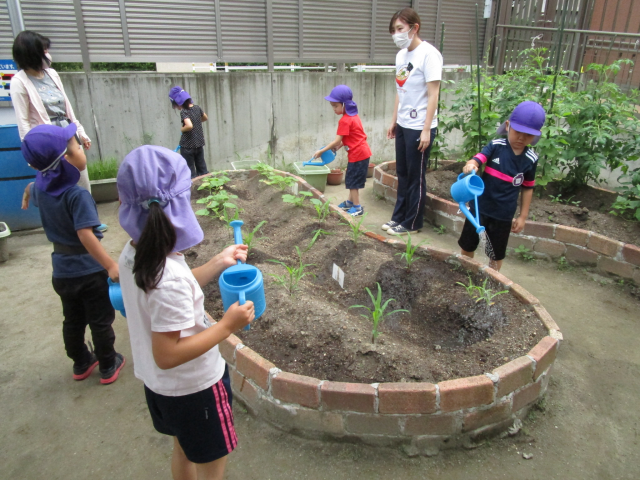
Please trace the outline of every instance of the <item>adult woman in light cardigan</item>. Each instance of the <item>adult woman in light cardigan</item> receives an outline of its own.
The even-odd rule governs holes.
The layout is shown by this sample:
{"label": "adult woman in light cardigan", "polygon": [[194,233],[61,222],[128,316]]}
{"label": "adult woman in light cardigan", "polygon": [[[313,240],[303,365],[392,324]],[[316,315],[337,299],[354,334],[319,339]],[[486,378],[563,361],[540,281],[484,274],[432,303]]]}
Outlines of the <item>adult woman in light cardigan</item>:
{"label": "adult woman in light cardigan", "polygon": [[[66,95],[60,78],[57,72],[51,68],[51,56],[47,53],[51,43],[49,39],[35,32],[25,30],[15,38],[13,46],[13,57],[20,70],[11,80],[10,93],[17,119],[18,130],[21,140],[34,127],[41,124],[52,124],[64,127],[73,122],[77,125],[77,134],[79,143],[87,150],[91,147],[91,140],[86,134],[84,128],[76,118],[72,107]],[[86,165],[80,172],[81,176],[78,185],[91,192]]]}
{"label": "adult woman in light cardigan", "polygon": [[390,234],[400,235],[419,231],[423,225],[423,213],[426,200],[426,172],[431,146],[437,132],[437,108],[443,61],[440,52],[432,45],[420,39],[420,18],[412,8],[405,8],[395,13],[390,21],[389,30],[397,47],[401,49],[396,56],[396,84],[397,92],[391,125],[387,132],[387,138],[396,140],[396,169],[398,180],[397,199],[391,220],[381,227]]}

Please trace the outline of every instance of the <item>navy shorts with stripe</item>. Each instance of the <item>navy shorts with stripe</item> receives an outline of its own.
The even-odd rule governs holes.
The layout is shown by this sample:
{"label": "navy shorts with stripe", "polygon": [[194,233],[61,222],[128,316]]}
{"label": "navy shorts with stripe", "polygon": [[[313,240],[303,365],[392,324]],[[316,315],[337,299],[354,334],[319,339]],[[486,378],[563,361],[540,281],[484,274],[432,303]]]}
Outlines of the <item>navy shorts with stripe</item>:
{"label": "navy shorts with stripe", "polygon": [[195,463],[208,463],[224,457],[233,451],[237,445],[237,440],[232,411],[232,395],[228,367],[226,366],[222,379],[212,386],[197,393],[176,397],[160,395],[152,391],[145,385],[145,396],[155,429],[160,433],[177,437],[180,444],[188,460]]}
{"label": "navy shorts with stripe", "polygon": [[[486,251],[487,256],[492,260],[497,261],[503,260],[505,257],[512,226],[512,221],[499,220],[489,217],[480,213],[480,225],[485,227],[485,230],[493,251],[493,255]],[[475,227],[466,218],[458,243],[460,248],[468,252],[474,252],[478,247],[480,240]],[[470,208],[471,213],[474,214],[474,209]]]}
{"label": "navy shorts with stripe", "polygon": [[369,162],[370,158],[362,160],[348,163],[345,179],[345,183],[346,189],[364,189],[366,182],[366,178],[368,171]]}

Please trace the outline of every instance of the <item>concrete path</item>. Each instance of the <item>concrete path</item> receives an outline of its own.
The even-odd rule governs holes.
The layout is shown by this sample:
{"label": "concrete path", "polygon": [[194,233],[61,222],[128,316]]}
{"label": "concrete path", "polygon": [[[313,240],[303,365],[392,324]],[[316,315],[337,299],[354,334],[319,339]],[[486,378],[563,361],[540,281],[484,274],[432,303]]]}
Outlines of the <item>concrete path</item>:
{"label": "concrete path", "polygon": [[[640,303],[614,285],[602,285],[581,271],[560,272],[551,264],[531,264],[508,258],[502,272],[537,296],[559,324],[565,337],[548,391],[545,413],[538,412],[525,425],[526,436],[515,439],[494,440],[475,450],[450,451],[433,458],[406,458],[401,452],[356,445],[305,440],[274,429],[247,414],[238,403],[234,408],[240,446],[231,456],[226,478],[236,480],[329,479],[333,480],[446,478],[451,479],[638,479],[640,468],[640,415],[638,405],[640,394]],[[0,265],[0,456],[0,479],[170,479],[169,463],[172,441],[154,431],[148,414],[141,383],[133,376],[126,320],[116,316],[117,349],[130,360],[116,384],[101,387],[96,374],[81,383],[71,381],[71,362],[66,358],[61,337],[61,305],[51,286],[50,246],[43,234],[9,237],[10,260]],[[117,202],[99,205],[101,219],[111,226],[102,243],[116,259],[127,238],[117,223]],[[375,199],[369,185],[361,199],[368,215],[364,223],[374,230],[390,218],[392,205]],[[429,226],[417,237],[429,240],[432,245],[457,251],[456,237],[436,234]],[[344,187],[327,187],[326,195],[338,202],[346,198]],[[534,454],[531,460],[523,460],[522,452]]]}

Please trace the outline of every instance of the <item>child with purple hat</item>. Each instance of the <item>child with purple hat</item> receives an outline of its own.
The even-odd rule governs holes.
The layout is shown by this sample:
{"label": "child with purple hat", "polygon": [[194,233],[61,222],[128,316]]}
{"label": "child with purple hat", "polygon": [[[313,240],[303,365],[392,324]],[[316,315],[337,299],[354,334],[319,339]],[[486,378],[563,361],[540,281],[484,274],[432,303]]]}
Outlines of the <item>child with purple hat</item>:
{"label": "child with purple hat", "polygon": [[189,169],[178,153],[159,146],[141,146],[127,155],[119,169],[117,182],[121,205],[119,212],[121,226],[131,236],[120,257],[121,284],[130,335],[135,375],[144,382],[145,395],[154,426],[159,433],[172,436],[174,446],[171,470],[175,478],[223,478],[227,456],[237,445],[231,405],[232,395],[228,370],[217,345],[231,334],[250,323],[256,315],[253,302],[232,304],[217,324],[205,313],[202,288],[239,260],[247,261],[247,245],[231,245],[199,267],[191,269],[180,252],[196,245],[203,240],[204,234],[191,207],[191,181]]}
{"label": "child with purple hat", "polygon": [[[35,127],[26,134],[21,147],[23,156],[31,167],[38,170],[35,183],[30,183],[25,189],[22,204],[23,209],[27,209],[30,200],[38,207],[46,236],[53,244],[53,288],[61,298],[63,309],[63,339],[68,357],[74,361],[72,377],[76,380],[84,380],[90,376],[95,367],[99,365],[101,384],[110,384],[116,381],[125,363],[125,358],[114,350],[115,335],[112,326],[116,314],[110,302],[107,278],[119,281],[119,266],[107,253],[99,241],[104,235],[96,228],[101,225],[95,202],[88,191],[76,185],[80,176],[79,168],[86,166],[86,155],[76,139],[76,125],[72,123],[65,127],[45,124]],[[84,339],[87,324],[91,331],[95,353],[88,348]]]}
{"label": "child with purple hat", "polygon": [[314,153],[314,158],[318,158],[326,151],[331,150],[336,151],[344,145],[348,152],[348,166],[345,181],[345,186],[350,192],[347,200],[339,204],[339,207],[354,217],[363,215],[364,211],[360,203],[359,190],[365,187],[366,179],[371,153],[361,121],[358,115],[357,105],[353,100],[353,93],[347,85],[337,85],[325,99],[329,101],[336,115],[342,115],[339,121],[336,138],[322,149]]}
{"label": "child with purple hat", "polygon": [[[493,252],[487,252],[491,267],[500,270],[506,251],[510,233],[520,233],[524,228],[533,194],[538,156],[528,145],[534,146],[540,138],[546,115],[542,106],[532,101],[525,101],[516,106],[509,118],[498,128],[497,135],[507,135],[507,138],[494,139],[466,163],[462,173],[468,174],[475,172],[484,164],[484,193],[478,197],[478,207],[480,211],[480,224],[485,227]],[[474,226],[467,219],[458,242],[463,255],[473,257],[479,243],[479,237]],[[518,198],[521,192],[520,216],[514,218],[517,208]],[[471,205],[470,211],[475,215],[475,207]]]}
{"label": "child with purple hat", "polygon": [[207,116],[198,105],[195,105],[189,93],[179,86],[176,86],[170,89],[169,96],[173,108],[180,110],[182,135],[180,141],[180,152],[187,163],[191,172],[191,178],[207,174],[208,170],[204,157],[204,148],[205,144],[204,133],[202,123],[208,120]]}

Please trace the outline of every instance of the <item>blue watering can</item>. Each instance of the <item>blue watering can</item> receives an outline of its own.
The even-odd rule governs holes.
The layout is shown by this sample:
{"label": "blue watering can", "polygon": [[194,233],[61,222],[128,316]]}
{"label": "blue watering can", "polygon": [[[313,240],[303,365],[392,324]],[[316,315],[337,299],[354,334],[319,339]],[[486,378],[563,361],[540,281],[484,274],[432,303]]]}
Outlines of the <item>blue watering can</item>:
{"label": "blue watering can", "polygon": [[[266,308],[266,303],[263,282],[263,276],[260,270],[254,266],[245,264],[238,260],[237,265],[227,268],[221,275],[219,281],[219,286],[222,298],[225,313],[229,307],[238,300],[241,306],[248,300],[253,301],[255,309],[255,319],[258,319],[264,312]],[[234,240],[236,244],[243,244],[241,229],[244,221],[238,220],[234,220],[230,224],[234,231]],[[245,330],[249,329],[251,325],[246,325]]]}
{"label": "blue watering can", "polygon": [[323,152],[320,157],[321,161],[313,161],[313,159],[303,162],[302,166],[309,166],[307,165],[316,166],[323,166],[331,162],[335,159],[336,155],[332,150],[328,150]]}
{"label": "blue watering can", "polygon": [[111,278],[108,278],[109,292],[109,297],[112,305],[114,309],[119,310],[122,316],[126,318],[126,314],[122,294],[121,288],[120,284],[111,280]]}
{"label": "blue watering can", "polygon": [[[476,233],[480,234],[485,231],[485,227],[480,225],[478,203],[476,198],[484,192],[484,184],[481,178],[473,171],[467,175],[463,173],[458,176],[458,180],[451,186],[451,195],[458,204],[461,211],[476,229]],[[473,200],[475,201],[475,219],[465,204]]]}

